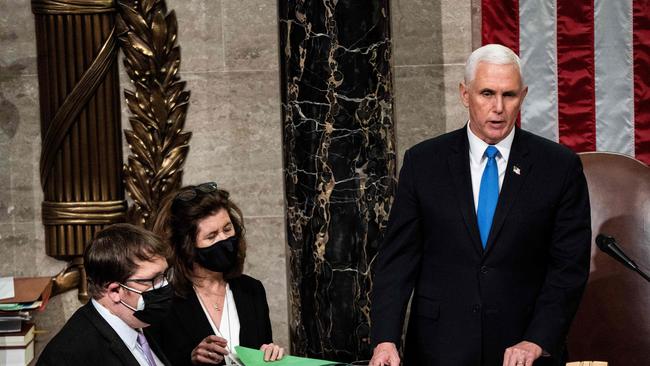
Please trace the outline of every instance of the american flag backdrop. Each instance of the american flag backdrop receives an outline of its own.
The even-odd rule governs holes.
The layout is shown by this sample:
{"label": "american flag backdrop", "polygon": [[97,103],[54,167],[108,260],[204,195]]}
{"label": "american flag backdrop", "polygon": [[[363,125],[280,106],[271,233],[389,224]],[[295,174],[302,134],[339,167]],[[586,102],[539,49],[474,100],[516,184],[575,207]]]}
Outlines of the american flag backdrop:
{"label": "american flag backdrop", "polygon": [[650,164],[650,0],[481,0],[482,44],[499,43],[509,47],[519,54],[523,62],[522,71],[529,90],[521,112],[521,126],[525,129],[568,146],[577,152],[592,151],[607,151],[625,154]]}

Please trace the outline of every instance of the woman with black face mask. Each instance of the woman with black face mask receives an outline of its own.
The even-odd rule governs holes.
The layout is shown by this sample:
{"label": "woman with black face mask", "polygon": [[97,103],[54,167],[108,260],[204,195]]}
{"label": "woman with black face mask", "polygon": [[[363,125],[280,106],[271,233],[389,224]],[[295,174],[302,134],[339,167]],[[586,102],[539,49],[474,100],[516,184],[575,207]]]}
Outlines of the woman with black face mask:
{"label": "woman with black face mask", "polygon": [[241,210],[229,199],[228,192],[218,188],[216,183],[211,182],[193,186],[183,187],[165,203],[153,230],[166,239],[173,248],[174,254],[172,282],[175,292],[171,311],[165,320],[150,330],[162,347],[167,358],[175,365],[217,364],[240,365],[234,347],[238,345],[264,350],[264,360],[271,361],[283,358],[284,349],[273,343],[268,306],[265,291],[261,282],[242,273],[246,250],[245,232]]}

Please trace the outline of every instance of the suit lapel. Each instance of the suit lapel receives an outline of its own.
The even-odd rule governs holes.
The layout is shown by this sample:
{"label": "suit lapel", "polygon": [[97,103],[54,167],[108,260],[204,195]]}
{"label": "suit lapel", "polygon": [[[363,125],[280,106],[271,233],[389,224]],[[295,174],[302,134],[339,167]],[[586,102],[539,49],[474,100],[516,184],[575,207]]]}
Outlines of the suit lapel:
{"label": "suit lapel", "polygon": [[486,247],[486,255],[491,250],[502,228],[509,211],[516,199],[524,182],[532,167],[532,162],[528,155],[528,149],[523,141],[521,130],[517,128],[515,134],[510,155],[508,161],[503,184],[499,197],[493,220],[493,222]]}
{"label": "suit lapel", "polygon": [[164,365],[171,365],[171,363],[166,357],[161,347],[159,346],[154,337],[150,336],[148,330],[147,332],[147,328],[146,328],[142,330],[144,332],[150,347],[153,352]]}
{"label": "suit lapel", "polygon": [[121,361],[122,365],[131,366],[139,366],[139,364],[131,352],[126,346],[122,340],[109,324],[104,320],[94,307],[90,301],[84,307],[84,314],[98,331],[107,341],[109,345],[109,348],[114,354]]}
{"label": "suit lapel", "polygon": [[201,340],[210,335],[216,335],[212,328],[203,308],[202,308],[195,291],[191,291],[185,299],[174,304],[173,311],[177,313],[176,315],[178,319],[182,319],[181,325],[182,324],[186,334],[193,339],[197,339]]}
{"label": "suit lapel", "polygon": [[478,228],[472,190],[470,169],[469,164],[469,149],[466,128],[459,130],[460,132],[457,137],[458,141],[451,145],[451,152],[448,159],[450,174],[454,182],[455,192],[458,202],[458,206],[460,209],[473,246],[479,256],[483,255],[483,249]]}
{"label": "suit lapel", "polygon": [[140,365],[135,358],[131,352],[124,344],[120,338],[111,342],[109,347],[112,352],[120,359],[123,365],[134,366],[140,366]]}

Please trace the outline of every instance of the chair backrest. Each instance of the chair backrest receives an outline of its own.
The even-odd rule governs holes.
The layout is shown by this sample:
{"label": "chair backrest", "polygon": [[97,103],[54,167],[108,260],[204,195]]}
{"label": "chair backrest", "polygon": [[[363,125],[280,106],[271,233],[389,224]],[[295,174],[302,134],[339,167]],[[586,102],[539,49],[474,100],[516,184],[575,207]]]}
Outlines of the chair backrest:
{"label": "chair backrest", "polygon": [[650,284],[637,274],[629,270],[596,247],[593,239],[601,232],[613,236],[625,253],[647,272],[650,271],[650,167],[636,160],[619,154],[605,153],[582,153],[581,157],[588,184],[591,204],[592,226],[593,233],[592,244],[591,273],[585,293],[568,338],[569,360],[596,359],[606,361],[613,365],[646,366],[650,364]]}

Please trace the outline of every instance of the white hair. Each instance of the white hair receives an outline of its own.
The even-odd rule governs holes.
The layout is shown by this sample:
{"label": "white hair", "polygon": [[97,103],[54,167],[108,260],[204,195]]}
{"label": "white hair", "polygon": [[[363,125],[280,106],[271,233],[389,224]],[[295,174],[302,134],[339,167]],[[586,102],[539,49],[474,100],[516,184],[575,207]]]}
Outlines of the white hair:
{"label": "white hair", "polygon": [[487,44],[473,51],[468,58],[465,65],[464,79],[466,86],[475,78],[477,66],[481,62],[485,62],[493,64],[505,65],[514,64],[517,68],[523,84],[523,75],[522,75],[520,58],[510,49],[502,45],[496,44]]}

